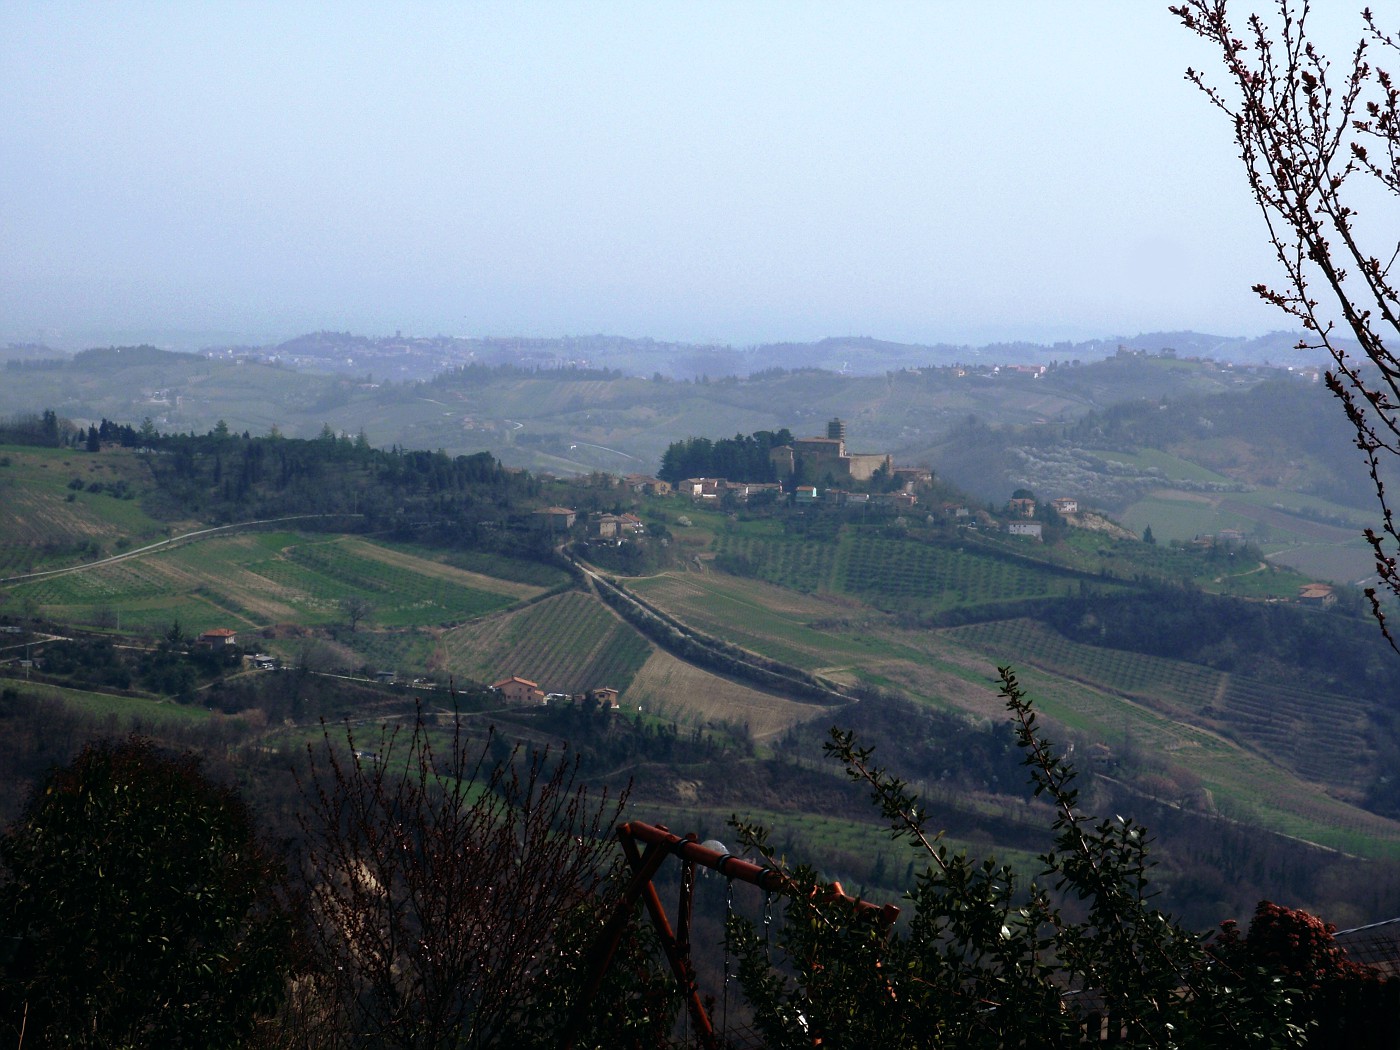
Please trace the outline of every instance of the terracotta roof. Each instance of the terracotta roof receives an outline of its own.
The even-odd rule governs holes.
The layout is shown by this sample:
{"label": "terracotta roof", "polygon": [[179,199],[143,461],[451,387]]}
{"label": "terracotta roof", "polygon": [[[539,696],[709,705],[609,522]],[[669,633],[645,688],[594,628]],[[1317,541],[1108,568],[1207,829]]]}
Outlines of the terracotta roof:
{"label": "terracotta roof", "polygon": [[537,683],[518,676],[510,676],[499,681],[493,684],[490,688],[498,689],[506,685],[514,683],[525,685],[531,688],[539,688]]}

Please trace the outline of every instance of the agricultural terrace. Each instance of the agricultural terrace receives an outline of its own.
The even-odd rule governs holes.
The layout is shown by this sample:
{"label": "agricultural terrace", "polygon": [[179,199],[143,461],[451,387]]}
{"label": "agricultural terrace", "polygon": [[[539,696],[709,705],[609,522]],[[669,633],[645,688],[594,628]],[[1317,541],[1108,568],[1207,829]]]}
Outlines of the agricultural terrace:
{"label": "agricultural terrace", "polygon": [[119,618],[121,629],[160,632],[176,619],[188,631],[197,632],[214,627],[254,628],[282,622],[311,626],[343,621],[340,603],[351,596],[367,600],[373,608],[372,623],[386,627],[408,627],[464,620],[499,609],[542,592],[542,588],[474,573],[363,538],[275,531],[213,536],[193,543],[71,573],[13,585],[7,590],[16,600],[33,602],[45,616],[64,622],[110,626]]}
{"label": "agricultural terrace", "polygon": [[112,450],[97,455],[69,450],[0,445],[0,502],[6,510],[0,517],[0,577],[71,564],[163,539],[166,526],[142,511],[138,497],[151,485],[147,465],[134,453]]}
{"label": "agricultural terrace", "polygon": [[486,684],[514,674],[538,682],[544,690],[570,692],[606,686],[626,691],[652,651],[649,642],[592,596],[570,590],[526,606],[473,621],[445,633],[441,639],[444,669],[462,677]]}

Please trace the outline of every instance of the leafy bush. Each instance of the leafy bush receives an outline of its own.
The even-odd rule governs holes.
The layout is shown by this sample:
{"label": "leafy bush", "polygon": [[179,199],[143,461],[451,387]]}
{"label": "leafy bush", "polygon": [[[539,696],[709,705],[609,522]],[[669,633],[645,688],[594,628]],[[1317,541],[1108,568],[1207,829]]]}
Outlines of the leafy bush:
{"label": "leafy bush", "polygon": [[[906,930],[888,932],[873,909],[862,909],[806,867],[788,871],[790,901],[776,969],[752,924],[731,918],[728,943],[739,959],[738,977],[753,1007],[755,1023],[769,1047],[852,1046],[1049,1047],[1074,1042],[1103,1022],[1122,1033],[1127,1045],[1143,1047],[1279,1047],[1303,1045],[1304,1025],[1295,1022],[1302,998],[1279,978],[1206,948],[1205,940],[1153,907],[1147,830],[1129,818],[1090,818],[1079,809],[1074,773],[1041,734],[1035,713],[1009,669],[1001,669],[1001,685],[1036,796],[1047,798],[1055,812],[1053,848],[1040,857],[1045,869],[1027,887],[1009,867],[951,852],[926,828],[928,813],[903,782],[874,765],[872,749],[858,747],[852,735],[834,729],[826,750],[841,761],[852,779],[868,787],[896,839],[906,840],[927,866],[908,895],[914,915]],[[739,824],[741,839],[780,868],[760,828]]]}

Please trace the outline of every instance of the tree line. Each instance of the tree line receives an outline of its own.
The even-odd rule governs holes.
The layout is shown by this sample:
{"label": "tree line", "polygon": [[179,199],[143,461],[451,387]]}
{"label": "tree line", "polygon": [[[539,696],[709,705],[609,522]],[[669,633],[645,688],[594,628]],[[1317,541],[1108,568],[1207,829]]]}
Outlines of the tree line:
{"label": "tree line", "polygon": [[794,439],[787,427],[774,431],[757,431],[750,435],[737,434],[734,438],[711,439],[703,437],[690,437],[670,444],[663,455],[657,477],[673,484],[692,477],[712,477],[744,482],[760,483],[778,481],[777,474],[769,455],[772,449],[791,444]]}

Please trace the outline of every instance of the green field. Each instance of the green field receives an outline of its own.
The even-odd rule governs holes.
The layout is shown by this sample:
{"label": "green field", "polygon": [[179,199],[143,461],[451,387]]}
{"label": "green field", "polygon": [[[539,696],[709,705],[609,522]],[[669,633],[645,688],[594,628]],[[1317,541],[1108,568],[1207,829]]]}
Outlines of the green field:
{"label": "green field", "polygon": [[647,640],[590,596],[573,590],[540,601],[524,608],[480,619],[447,632],[443,637],[446,670],[486,684],[515,674],[536,682],[547,691],[573,692],[606,685],[623,692],[650,655],[651,647]]}
{"label": "green field", "polygon": [[138,725],[185,725],[207,723],[212,713],[199,706],[186,706],[169,701],[116,695],[45,684],[29,683],[18,680],[5,680],[5,687],[15,689],[19,696],[39,700],[59,701],[97,718],[112,718],[125,729]]}
{"label": "green field", "polygon": [[385,627],[408,627],[448,623],[480,616],[541,592],[541,588],[473,573],[357,537],[308,535],[279,531],[220,535],[108,564],[8,586],[14,601],[32,603],[45,615],[61,622],[115,626],[125,630],[161,631],[175,619],[192,632],[223,626],[246,629],[281,623],[316,625],[344,622],[340,603],[347,598],[363,598],[373,609],[368,622]]}
{"label": "green field", "polygon": [[810,669],[849,668],[854,677],[980,717],[1002,717],[991,681],[997,664],[1013,665],[1058,739],[1071,735],[1158,757],[1164,766],[1155,783],[1190,794],[1197,786],[1205,793],[1189,802],[1275,831],[1364,856],[1400,856],[1400,826],[1344,802],[1375,773],[1365,707],[1348,696],[1326,695],[1216,671],[1192,664],[1073,643],[1031,620],[1007,620],[937,631],[907,630],[845,598],[840,606],[824,595],[797,595],[765,583],[713,573],[689,573],[631,581],[628,585],[665,610],[700,629]]}

